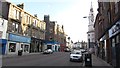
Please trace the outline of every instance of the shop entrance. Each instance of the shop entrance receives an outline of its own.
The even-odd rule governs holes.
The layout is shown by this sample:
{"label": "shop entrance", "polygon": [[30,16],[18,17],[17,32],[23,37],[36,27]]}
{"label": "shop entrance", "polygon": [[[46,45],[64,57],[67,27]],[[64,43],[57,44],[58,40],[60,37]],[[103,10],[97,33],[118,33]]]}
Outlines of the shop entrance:
{"label": "shop entrance", "polygon": [[52,45],[47,45],[47,49],[52,49]]}
{"label": "shop entrance", "polygon": [[29,53],[29,48],[30,48],[28,44],[21,44],[22,51],[25,53]]}

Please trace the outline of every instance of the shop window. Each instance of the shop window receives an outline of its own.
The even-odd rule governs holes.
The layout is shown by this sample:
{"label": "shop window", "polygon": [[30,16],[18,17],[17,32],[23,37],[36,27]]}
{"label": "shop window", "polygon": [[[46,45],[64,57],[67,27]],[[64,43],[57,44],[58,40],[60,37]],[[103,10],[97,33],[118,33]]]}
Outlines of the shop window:
{"label": "shop window", "polygon": [[9,46],[9,52],[15,52],[16,50],[16,43],[10,43]]}
{"label": "shop window", "polygon": [[120,42],[119,39],[119,34],[116,38],[116,43],[119,43]]}
{"label": "shop window", "polygon": [[25,45],[24,48],[24,52],[29,52],[29,45]]}
{"label": "shop window", "polygon": [[112,42],[112,47],[115,47],[115,39],[113,37]]}

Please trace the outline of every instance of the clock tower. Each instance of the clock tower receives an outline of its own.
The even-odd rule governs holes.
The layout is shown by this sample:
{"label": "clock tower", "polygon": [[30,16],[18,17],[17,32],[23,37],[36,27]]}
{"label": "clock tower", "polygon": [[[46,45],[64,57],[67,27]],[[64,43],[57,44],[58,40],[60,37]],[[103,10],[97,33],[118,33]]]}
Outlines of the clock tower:
{"label": "clock tower", "polygon": [[94,27],[94,13],[92,3],[91,1],[91,5],[89,14],[88,19],[89,19],[88,30],[87,34],[88,36],[88,48],[90,48],[94,47],[95,39],[95,33],[93,25]]}

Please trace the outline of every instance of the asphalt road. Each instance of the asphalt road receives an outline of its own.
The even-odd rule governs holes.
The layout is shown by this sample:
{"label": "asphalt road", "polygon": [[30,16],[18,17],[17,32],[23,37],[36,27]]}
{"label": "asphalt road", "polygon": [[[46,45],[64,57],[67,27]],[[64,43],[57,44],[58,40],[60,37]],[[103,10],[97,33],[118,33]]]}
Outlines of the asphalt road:
{"label": "asphalt road", "polygon": [[82,62],[70,62],[69,59],[69,53],[67,52],[55,52],[52,54],[39,54],[31,55],[23,56],[19,56],[12,58],[14,57],[10,58],[3,58],[2,63],[3,66],[82,66]]}

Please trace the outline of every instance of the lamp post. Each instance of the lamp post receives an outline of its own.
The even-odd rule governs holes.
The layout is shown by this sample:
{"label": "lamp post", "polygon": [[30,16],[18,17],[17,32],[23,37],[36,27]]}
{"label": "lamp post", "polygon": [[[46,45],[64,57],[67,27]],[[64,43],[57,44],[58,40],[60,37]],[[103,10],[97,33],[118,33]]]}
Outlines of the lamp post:
{"label": "lamp post", "polygon": [[[90,38],[88,38],[88,43],[87,47],[89,50],[90,46]],[[89,16],[85,16],[82,18],[89,18]],[[87,31],[87,33],[88,33],[88,32]],[[88,36],[89,36],[89,35],[88,34]]]}

